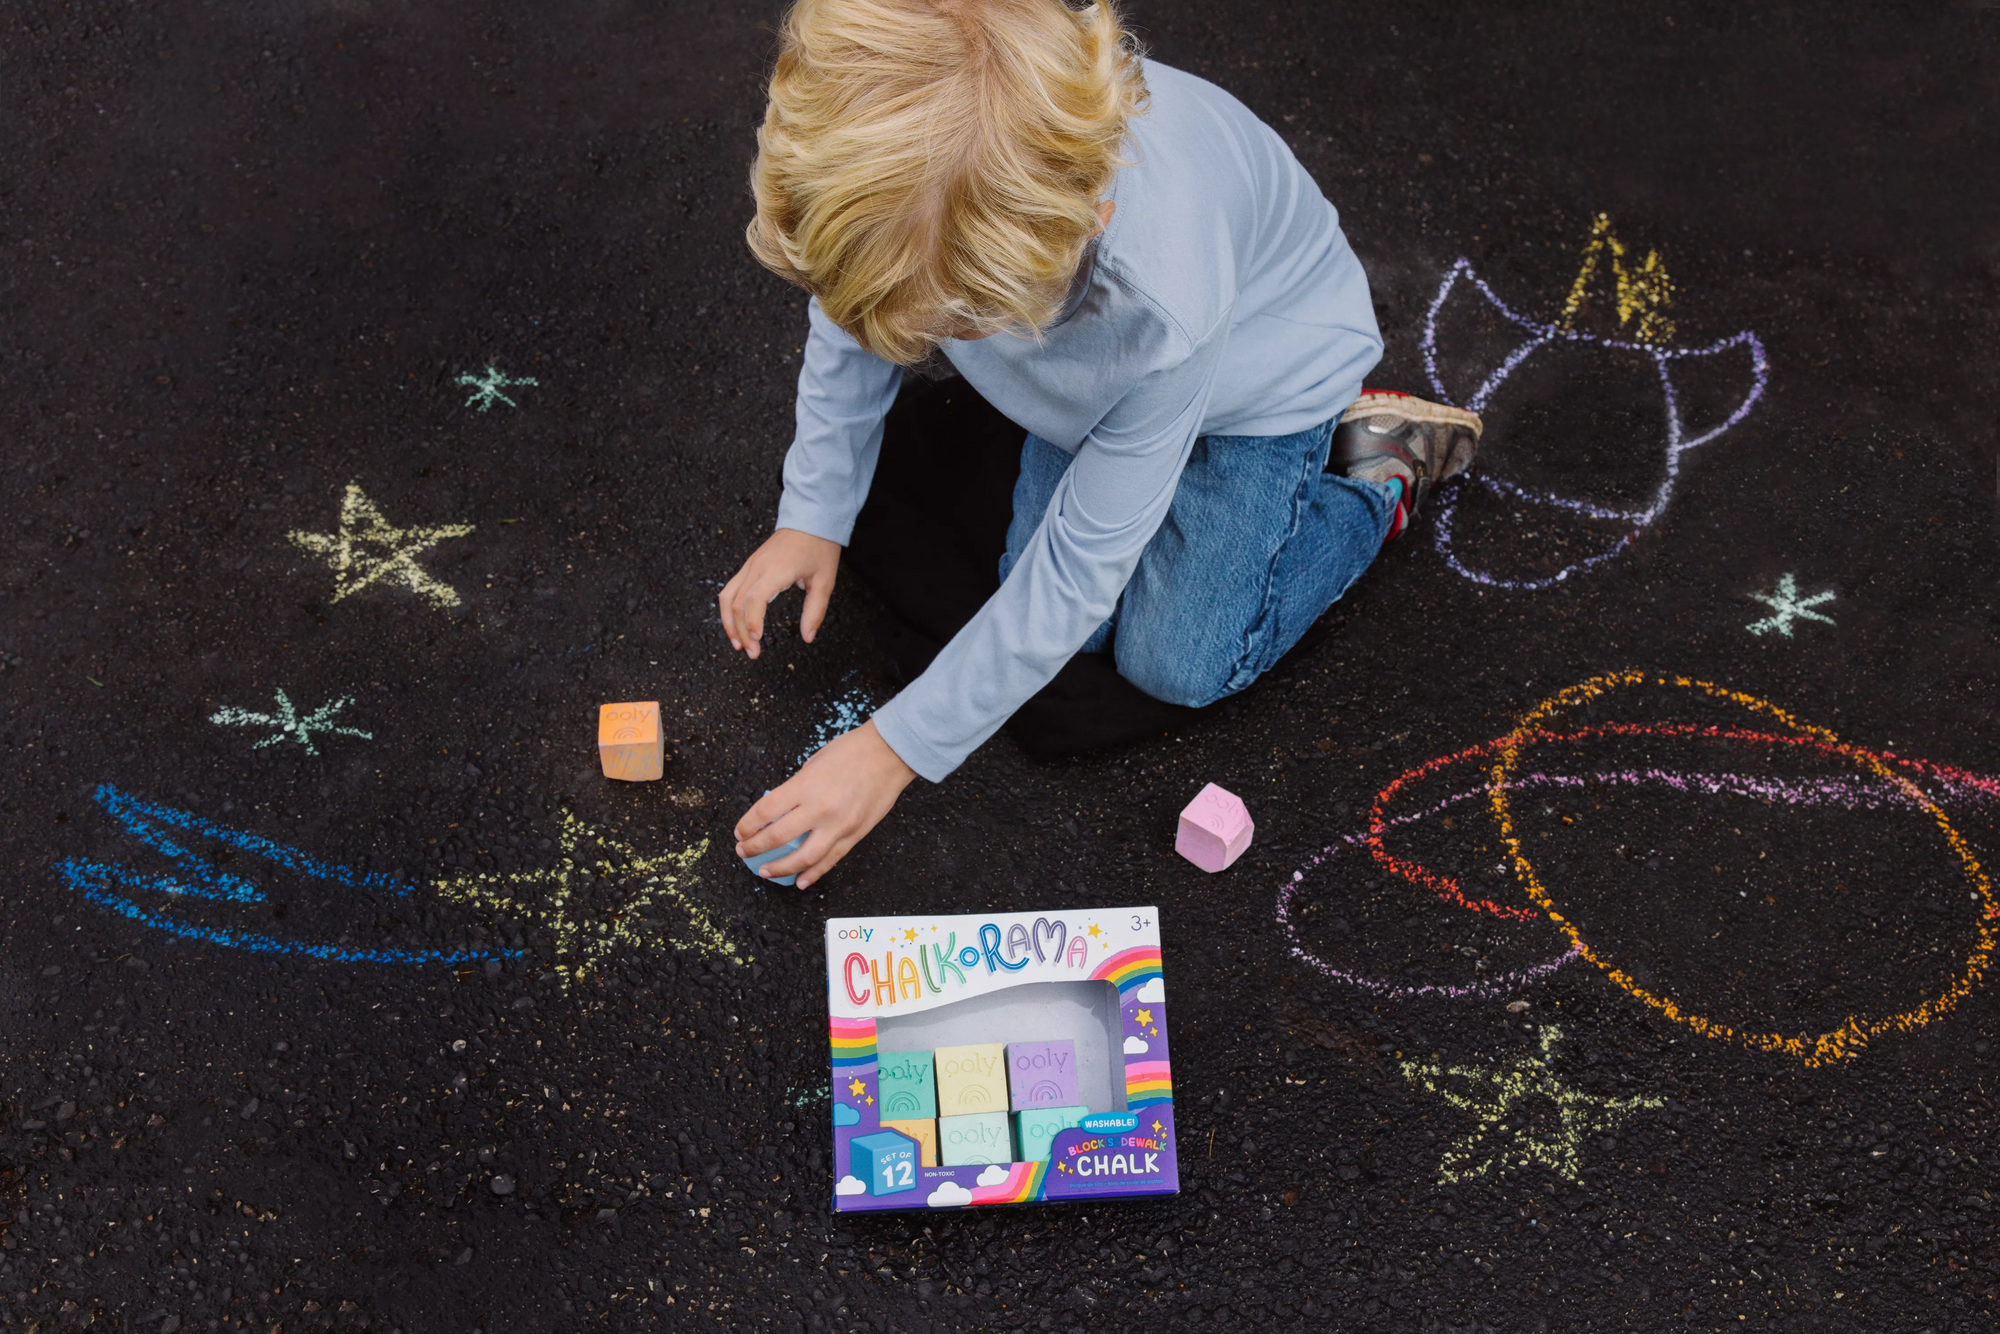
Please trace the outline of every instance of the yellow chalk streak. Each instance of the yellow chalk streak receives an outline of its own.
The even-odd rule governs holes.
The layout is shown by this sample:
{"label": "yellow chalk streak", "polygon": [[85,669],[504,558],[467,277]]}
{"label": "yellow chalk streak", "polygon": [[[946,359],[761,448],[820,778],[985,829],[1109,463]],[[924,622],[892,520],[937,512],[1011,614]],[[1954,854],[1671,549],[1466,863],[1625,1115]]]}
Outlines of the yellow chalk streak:
{"label": "yellow chalk streak", "polygon": [[[1581,1178],[1581,1143],[1584,1135],[1611,1127],[1635,1110],[1659,1108],[1666,1100],[1654,1097],[1612,1099],[1589,1094],[1557,1079],[1553,1066],[1554,1048],[1562,1033],[1555,1025],[1539,1028],[1539,1055],[1510,1055],[1497,1067],[1400,1063],[1404,1077],[1477,1119],[1476,1128],[1449,1143],[1439,1164],[1439,1184],[1448,1185],[1539,1163],[1573,1182]],[[1484,1142],[1509,1128],[1503,1124],[1511,1111],[1526,1098],[1538,1095],[1555,1103],[1561,1121],[1551,1136],[1519,1135],[1508,1144],[1481,1149]],[[1473,1091],[1461,1092],[1444,1085],[1444,1080],[1463,1080]]]}
{"label": "yellow chalk streak", "polygon": [[1649,251],[1644,261],[1629,269],[1625,262],[1626,249],[1612,232],[1608,214],[1597,215],[1583,253],[1582,265],[1565,301],[1556,327],[1571,332],[1602,259],[1607,257],[1613,274],[1615,303],[1620,329],[1633,325],[1629,331],[1637,342],[1659,343],[1671,339],[1676,328],[1663,312],[1672,302],[1673,286],[1657,251]]}
{"label": "yellow chalk streak", "polygon": [[[434,882],[441,897],[537,922],[549,930],[557,942],[556,972],[568,983],[584,979],[616,948],[644,949],[650,945],[639,924],[645,910],[664,900],[684,913],[688,924],[682,933],[668,938],[666,944],[743,964],[751,961],[714,922],[707,908],[685,892],[696,881],[689,872],[710,847],[707,839],[681,852],[645,857],[565,812],[559,842],[560,859],[553,868],[502,875],[474,874]],[[643,887],[606,921],[582,921],[572,909],[572,899],[580,878],[591,875],[621,881],[644,880]],[[592,860],[578,854],[579,843],[595,842],[608,856]],[[521,897],[520,889],[542,886],[544,892]]]}
{"label": "yellow chalk streak", "polygon": [[1568,937],[1579,952],[1624,991],[1656,1011],[1706,1037],[1793,1056],[1809,1067],[1852,1058],[1873,1039],[1892,1030],[1913,1032],[1949,1012],[1982,981],[1996,943],[1995,921],[2000,915],[1991,880],[1945,813],[1915,784],[1869,754],[1763,700],[1704,681],[1683,677],[1650,677],[1651,685],[1699,692],[1771,718],[1789,730],[1813,738],[1903,790],[1939,827],[1982,900],[1977,941],[1961,973],[1943,991],[1912,1009],[1877,1019],[1849,1016],[1840,1026],[1817,1035],[1747,1032],[1682,1007],[1669,997],[1655,994],[1600,956],[1555,906],[1515,832],[1508,791],[1523,748],[1552,736],[1537,726],[1555,714],[1621,688],[1649,683],[1648,673],[1631,671],[1598,676],[1552,695],[1522,717],[1501,748],[1491,774],[1490,800],[1500,837],[1528,895]]}

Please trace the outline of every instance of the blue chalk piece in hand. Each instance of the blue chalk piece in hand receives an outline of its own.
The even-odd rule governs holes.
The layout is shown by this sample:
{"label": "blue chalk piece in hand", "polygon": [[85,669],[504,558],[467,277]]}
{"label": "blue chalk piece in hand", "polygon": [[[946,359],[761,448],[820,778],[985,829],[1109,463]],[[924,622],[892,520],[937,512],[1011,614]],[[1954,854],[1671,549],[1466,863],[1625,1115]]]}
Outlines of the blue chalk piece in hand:
{"label": "blue chalk piece in hand", "polygon": [[911,1137],[892,1131],[881,1131],[853,1139],[849,1144],[850,1166],[853,1172],[867,1182],[869,1193],[878,1196],[916,1189],[919,1145]]}
{"label": "blue chalk piece in hand", "polygon": [[[791,841],[777,848],[743,859],[747,867],[754,873],[758,873],[765,864],[782,858],[799,848],[810,835],[810,830]],[[795,885],[796,874],[783,876],[770,878],[769,882],[787,886]]]}

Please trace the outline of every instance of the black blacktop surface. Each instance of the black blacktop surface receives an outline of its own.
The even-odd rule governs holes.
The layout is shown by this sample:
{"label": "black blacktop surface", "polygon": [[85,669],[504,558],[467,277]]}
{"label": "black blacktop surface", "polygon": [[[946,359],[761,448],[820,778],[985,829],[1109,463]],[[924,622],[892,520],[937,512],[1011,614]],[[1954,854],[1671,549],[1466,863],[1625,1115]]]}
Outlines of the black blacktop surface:
{"label": "black blacktop surface", "polygon": [[[804,300],[753,265],[740,239],[775,6],[306,0],[254,5],[19,2],[0,12],[0,441],[0,798],[6,870],[0,972],[0,1327],[52,1330],[1151,1329],[1980,1331],[1994,1327],[1994,861],[2000,861],[1994,389],[2000,366],[2000,9],[1975,6],[1132,4],[1152,55],[1220,82],[1280,130],[1332,199],[1373,283],[1389,349],[1377,382],[1427,393],[1426,327],[1442,392],[1486,408],[1485,482],[1464,483],[1330,613],[1325,642],[1170,736],[1050,764],[1000,736],[943,786],[919,784],[820,892],[761,889],[729,854],[728,827],[844,714],[894,693],[863,587],[844,585],[817,645],[781,633],[755,665],[727,654],[713,597],[774,516]],[[1157,1203],[833,1218],[821,925],[829,914],[1159,906],[1185,1174],[1181,1195]],[[1209,780],[1243,795],[1258,824],[1250,853],[1213,878],[1173,856],[1175,812]],[[614,786],[595,773],[596,705],[659,698],[671,738],[662,782]]]}

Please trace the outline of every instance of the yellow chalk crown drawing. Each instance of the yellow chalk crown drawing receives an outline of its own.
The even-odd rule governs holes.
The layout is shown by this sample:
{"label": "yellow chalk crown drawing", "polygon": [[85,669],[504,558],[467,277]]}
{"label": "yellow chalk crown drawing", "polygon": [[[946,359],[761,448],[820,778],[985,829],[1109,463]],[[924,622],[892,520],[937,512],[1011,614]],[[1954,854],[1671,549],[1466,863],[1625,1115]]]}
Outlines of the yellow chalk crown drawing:
{"label": "yellow chalk crown drawing", "polygon": [[1598,214],[1583,252],[1582,264],[1563,305],[1557,328],[1571,332],[1602,266],[1608,260],[1620,330],[1643,343],[1662,343],[1672,338],[1676,327],[1665,313],[1673,298],[1673,284],[1656,250],[1649,250],[1643,262],[1628,266],[1626,249],[1612,232],[1609,214]]}
{"label": "yellow chalk crown drawing", "polygon": [[[655,903],[668,903],[685,915],[686,928],[665,938],[667,945],[744,964],[750,961],[712,919],[706,907],[685,892],[696,880],[689,872],[709,847],[708,839],[679,853],[645,856],[565,812],[559,837],[559,860],[553,868],[502,875],[473,874],[435,882],[436,891],[447,900],[475,905],[537,922],[553,935],[556,947],[555,970],[566,984],[587,977],[616,948],[647,948],[659,925],[648,918]],[[592,921],[576,901],[579,891],[594,888],[599,881],[612,885],[640,882],[621,905]],[[578,850],[586,842],[596,844],[603,854],[593,859]]]}
{"label": "yellow chalk crown drawing", "polygon": [[375,583],[400,586],[421,597],[440,610],[459,605],[460,596],[453,588],[431,576],[416,563],[416,557],[443,539],[463,537],[475,530],[471,524],[452,524],[401,529],[390,526],[383,514],[355,483],[347,484],[336,534],[293,531],[288,536],[296,546],[326,559],[334,571],[335,589],[331,600],[336,602]]}

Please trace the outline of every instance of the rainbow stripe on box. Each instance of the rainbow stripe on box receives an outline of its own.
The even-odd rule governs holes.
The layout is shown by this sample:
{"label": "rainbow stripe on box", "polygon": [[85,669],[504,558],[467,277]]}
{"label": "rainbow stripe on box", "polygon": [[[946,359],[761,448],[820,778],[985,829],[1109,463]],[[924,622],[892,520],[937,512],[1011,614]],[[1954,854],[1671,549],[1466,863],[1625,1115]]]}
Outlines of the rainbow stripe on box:
{"label": "rainbow stripe on box", "polygon": [[1162,978],[1162,952],[1159,946],[1137,946],[1119,952],[1104,960],[1091,974],[1091,980],[1108,980],[1114,983],[1122,995],[1154,979]]}
{"label": "rainbow stripe on box", "polygon": [[975,1186],[972,1191],[972,1205],[1017,1204],[1039,1199],[1048,1168],[1047,1162],[1018,1162],[1011,1164],[1005,1181],[993,1186]]}
{"label": "rainbow stripe on box", "polygon": [[1140,1108],[1171,1101],[1171,1086],[1170,1063],[1164,1060],[1128,1063],[1125,1068],[1127,1101],[1128,1110],[1136,1111]]}
{"label": "rainbow stripe on box", "polygon": [[831,1058],[834,1069],[872,1063],[877,1059],[877,1038],[875,1019],[849,1019],[834,1017],[830,1022]]}

